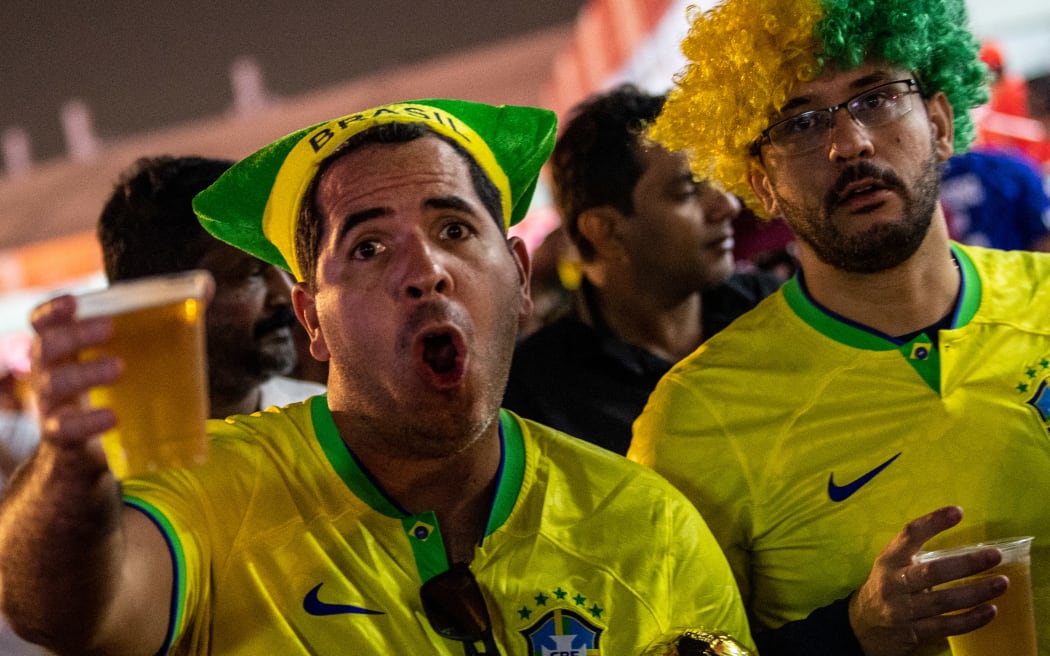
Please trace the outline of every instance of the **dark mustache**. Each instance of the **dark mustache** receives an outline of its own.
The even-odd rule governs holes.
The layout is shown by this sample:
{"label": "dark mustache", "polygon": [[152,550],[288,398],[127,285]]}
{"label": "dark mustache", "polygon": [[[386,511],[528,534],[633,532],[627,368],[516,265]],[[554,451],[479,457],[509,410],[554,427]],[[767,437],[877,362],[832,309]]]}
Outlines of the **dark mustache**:
{"label": "dark mustache", "polygon": [[271,315],[260,320],[254,325],[254,337],[258,338],[280,328],[284,328],[293,326],[298,321],[290,305],[280,305]]}
{"label": "dark mustache", "polygon": [[834,206],[845,189],[851,184],[863,179],[872,179],[887,187],[902,191],[905,189],[904,181],[892,171],[882,169],[868,162],[860,162],[844,170],[828,193],[828,207]]}
{"label": "dark mustache", "polygon": [[402,328],[399,333],[399,345],[405,348],[410,347],[413,338],[425,325],[433,323],[451,323],[466,334],[470,333],[469,328],[470,324],[462,310],[444,301],[422,302],[413,307],[406,319]]}

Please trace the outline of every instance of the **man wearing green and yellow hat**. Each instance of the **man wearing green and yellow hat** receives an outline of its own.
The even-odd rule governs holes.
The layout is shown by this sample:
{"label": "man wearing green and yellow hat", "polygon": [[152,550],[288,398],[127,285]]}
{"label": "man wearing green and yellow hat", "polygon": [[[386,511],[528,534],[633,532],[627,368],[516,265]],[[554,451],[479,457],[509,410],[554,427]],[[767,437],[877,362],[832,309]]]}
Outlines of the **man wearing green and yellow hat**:
{"label": "man wearing green and yellow hat", "polygon": [[[111,416],[80,410],[74,401],[89,385],[116,379],[120,369],[105,361],[69,362],[69,355],[105,340],[103,328],[71,319],[72,299],[63,296],[37,309],[38,368],[45,430],[42,448],[0,521],[4,609],[17,629],[59,650],[96,644],[95,653],[256,654],[438,654],[639,653],[656,637],[677,626],[705,626],[730,632],[750,647],[746,617],[727,562],[695,509],[664,480],[640,466],[499,408],[519,322],[529,310],[529,254],[505,230],[524,215],[556,131],[550,111],[445,100],[423,100],[368,109],[298,131],[241,161],[194,201],[201,222],[214,235],[294,274],[293,302],[317,358],[330,361],[328,394],[278,410],[211,423],[211,461],[194,469],[173,469],[116,483],[95,451],[96,434],[112,425]],[[41,554],[66,553],[75,539],[78,554],[47,568]]]}

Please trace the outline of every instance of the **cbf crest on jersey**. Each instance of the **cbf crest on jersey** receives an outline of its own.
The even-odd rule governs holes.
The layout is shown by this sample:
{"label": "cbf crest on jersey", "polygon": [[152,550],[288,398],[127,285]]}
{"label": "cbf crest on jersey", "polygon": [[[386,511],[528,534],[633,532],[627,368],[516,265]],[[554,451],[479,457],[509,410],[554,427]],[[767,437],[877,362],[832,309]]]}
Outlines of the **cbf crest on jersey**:
{"label": "cbf crest on jersey", "polygon": [[1017,385],[1016,389],[1023,394],[1030,394],[1025,402],[1034,407],[1039,415],[1047,432],[1050,433],[1050,354],[1043,357],[1037,362],[1025,369],[1024,380]]}
{"label": "cbf crest on jersey", "polygon": [[1050,385],[1047,384],[1049,379],[1045,379],[1040,382],[1031,398],[1027,402],[1034,407],[1039,413],[1044,423],[1044,427],[1050,432]]}
{"label": "cbf crest on jersey", "polygon": [[571,609],[553,609],[542,616],[527,629],[520,631],[530,645],[528,653],[534,656],[596,656],[601,654],[600,641],[603,630]]}

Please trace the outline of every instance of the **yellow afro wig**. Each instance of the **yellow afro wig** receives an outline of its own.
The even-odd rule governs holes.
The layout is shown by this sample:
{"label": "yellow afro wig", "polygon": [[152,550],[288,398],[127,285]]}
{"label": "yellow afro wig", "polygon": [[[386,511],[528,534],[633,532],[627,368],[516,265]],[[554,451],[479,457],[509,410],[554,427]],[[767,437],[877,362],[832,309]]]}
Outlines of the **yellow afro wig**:
{"label": "yellow afro wig", "polygon": [[880,59],[916,72],[925,97],[943,91],[955,110],[955,147],[962,151],[973,141],[974,129],[969,110],[987,100],[987,70],[978,59],[979,43],[968,30],[964,0],[727,0],[704,12],[691,8],[688,17],[691,28],[680,46],[689,63],[678,75],[662,112],[649,131],[649,136],[670,150],[686,151],[694,174],[718,181],[756,210],[762,210],[747,181],[751,163],[751,147],[798,82],[815,79],[829,65],[850,71],[871,59]]}

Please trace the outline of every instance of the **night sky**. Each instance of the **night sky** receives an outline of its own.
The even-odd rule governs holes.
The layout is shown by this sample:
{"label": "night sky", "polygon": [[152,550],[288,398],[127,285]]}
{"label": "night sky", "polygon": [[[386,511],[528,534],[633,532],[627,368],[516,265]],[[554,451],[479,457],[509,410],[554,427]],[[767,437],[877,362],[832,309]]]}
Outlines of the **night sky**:
{"label": "night sky", "polygon": [[30,131],[33,159],[38,162],[65,153],[59,110],[66,100],[78,99],[90,106],[96,134],[104,140],[225,112],[232,103],[228,70],[237,56],[252,55],[261,65],[267,89],[276,96],[295,95],[394,67],[573,21],[584,0],[410,0],[269,2],[265,0],[182,0],[159,2],[97,0],[83,3],[30,0],[0,1],[0,131],[16,125]]}

